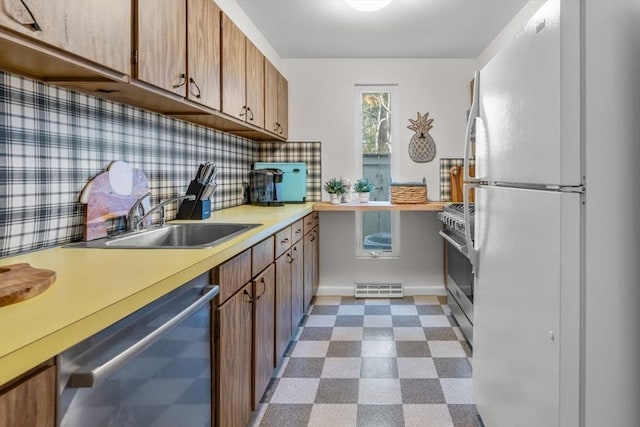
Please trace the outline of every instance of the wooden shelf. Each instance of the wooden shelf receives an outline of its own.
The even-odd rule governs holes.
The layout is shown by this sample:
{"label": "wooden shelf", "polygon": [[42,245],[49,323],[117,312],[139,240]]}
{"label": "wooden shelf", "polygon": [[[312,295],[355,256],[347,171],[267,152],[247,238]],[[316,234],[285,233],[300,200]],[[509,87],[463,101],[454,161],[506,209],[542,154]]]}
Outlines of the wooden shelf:
{"label": "wooden shelf", "polygon": [[444,206],[448,204],[448,202],[429,202],[422,204],[392,204],[389,202],[377,202],[374,201],[366,203],[353,202],[347,203],[343,203],[335,205],[328,202],[319,202],[315,203],[314,208],[315,211],[377,211],[381,210],[388,211],[442,211]]}

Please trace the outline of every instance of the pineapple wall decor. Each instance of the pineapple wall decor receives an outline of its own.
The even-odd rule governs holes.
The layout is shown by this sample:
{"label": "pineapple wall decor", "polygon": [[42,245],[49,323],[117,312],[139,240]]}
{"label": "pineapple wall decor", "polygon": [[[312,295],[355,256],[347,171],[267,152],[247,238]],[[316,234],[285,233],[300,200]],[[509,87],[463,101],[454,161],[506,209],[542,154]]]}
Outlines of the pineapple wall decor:
{"label": "pineapple wall decor", "polygon": [[409,119],[410,125],[406,128],[413,130],[415,133],[410,140],[409,149],[410,158],[415,162],[420,163],[424,163],[432,161],[435,157],[436,153],[436,146],[434,141],[428,131],[433,127],[432,123],[434,119],[428,119],[429,112],[422,115],[417,111],[417,119]]}

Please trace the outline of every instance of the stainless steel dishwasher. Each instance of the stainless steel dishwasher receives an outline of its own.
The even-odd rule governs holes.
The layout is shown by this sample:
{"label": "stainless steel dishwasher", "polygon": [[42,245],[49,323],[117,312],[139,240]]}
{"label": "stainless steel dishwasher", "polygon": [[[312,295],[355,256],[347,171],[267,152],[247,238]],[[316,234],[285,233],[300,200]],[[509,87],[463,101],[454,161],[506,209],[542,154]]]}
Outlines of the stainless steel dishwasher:
{"label": "stainless steel dishwasher", "polygon": [[213,383],[212,366],[214,354],[211,340],[213,299],[219,292],[218,286],[209,285],[208,274],[204,274],[64,352],[58,357],[59,375],[58,425],[62,427],[141,427],[211,426],[213,417],[212,405]]}

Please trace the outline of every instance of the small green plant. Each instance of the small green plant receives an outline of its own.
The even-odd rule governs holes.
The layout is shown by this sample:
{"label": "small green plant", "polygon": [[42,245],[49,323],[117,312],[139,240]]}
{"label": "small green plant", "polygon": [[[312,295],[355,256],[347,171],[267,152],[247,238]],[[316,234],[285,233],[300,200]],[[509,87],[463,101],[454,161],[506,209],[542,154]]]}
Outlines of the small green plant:
{"label": "small green plant", "polygon": [[372,191],[374,187],[372,183],[366,178],[361,178],[356,181],[353,188],[355,192],[360,193],[368,193]]}
{"label": "small green plant", "polygon": [[325,182],[323,189],[328,193],[331,194],[343,195],[342,194],[346,193],[346,188],[345,190],[344,184],[342,180],[338,178],[332,178]]}

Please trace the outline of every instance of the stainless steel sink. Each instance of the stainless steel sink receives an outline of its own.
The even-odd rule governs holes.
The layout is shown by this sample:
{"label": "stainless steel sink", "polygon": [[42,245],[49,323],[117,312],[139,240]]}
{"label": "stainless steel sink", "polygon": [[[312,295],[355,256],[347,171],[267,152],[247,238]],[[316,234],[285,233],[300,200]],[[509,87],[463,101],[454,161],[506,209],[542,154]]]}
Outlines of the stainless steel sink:
{"label": "stainless steel sink", "polygon": [[85,242],[72,243],[66,247],[128,249],[147,249],[210,248],[262,224],[203,223],[181,223],[152,228],[137,232]]}

